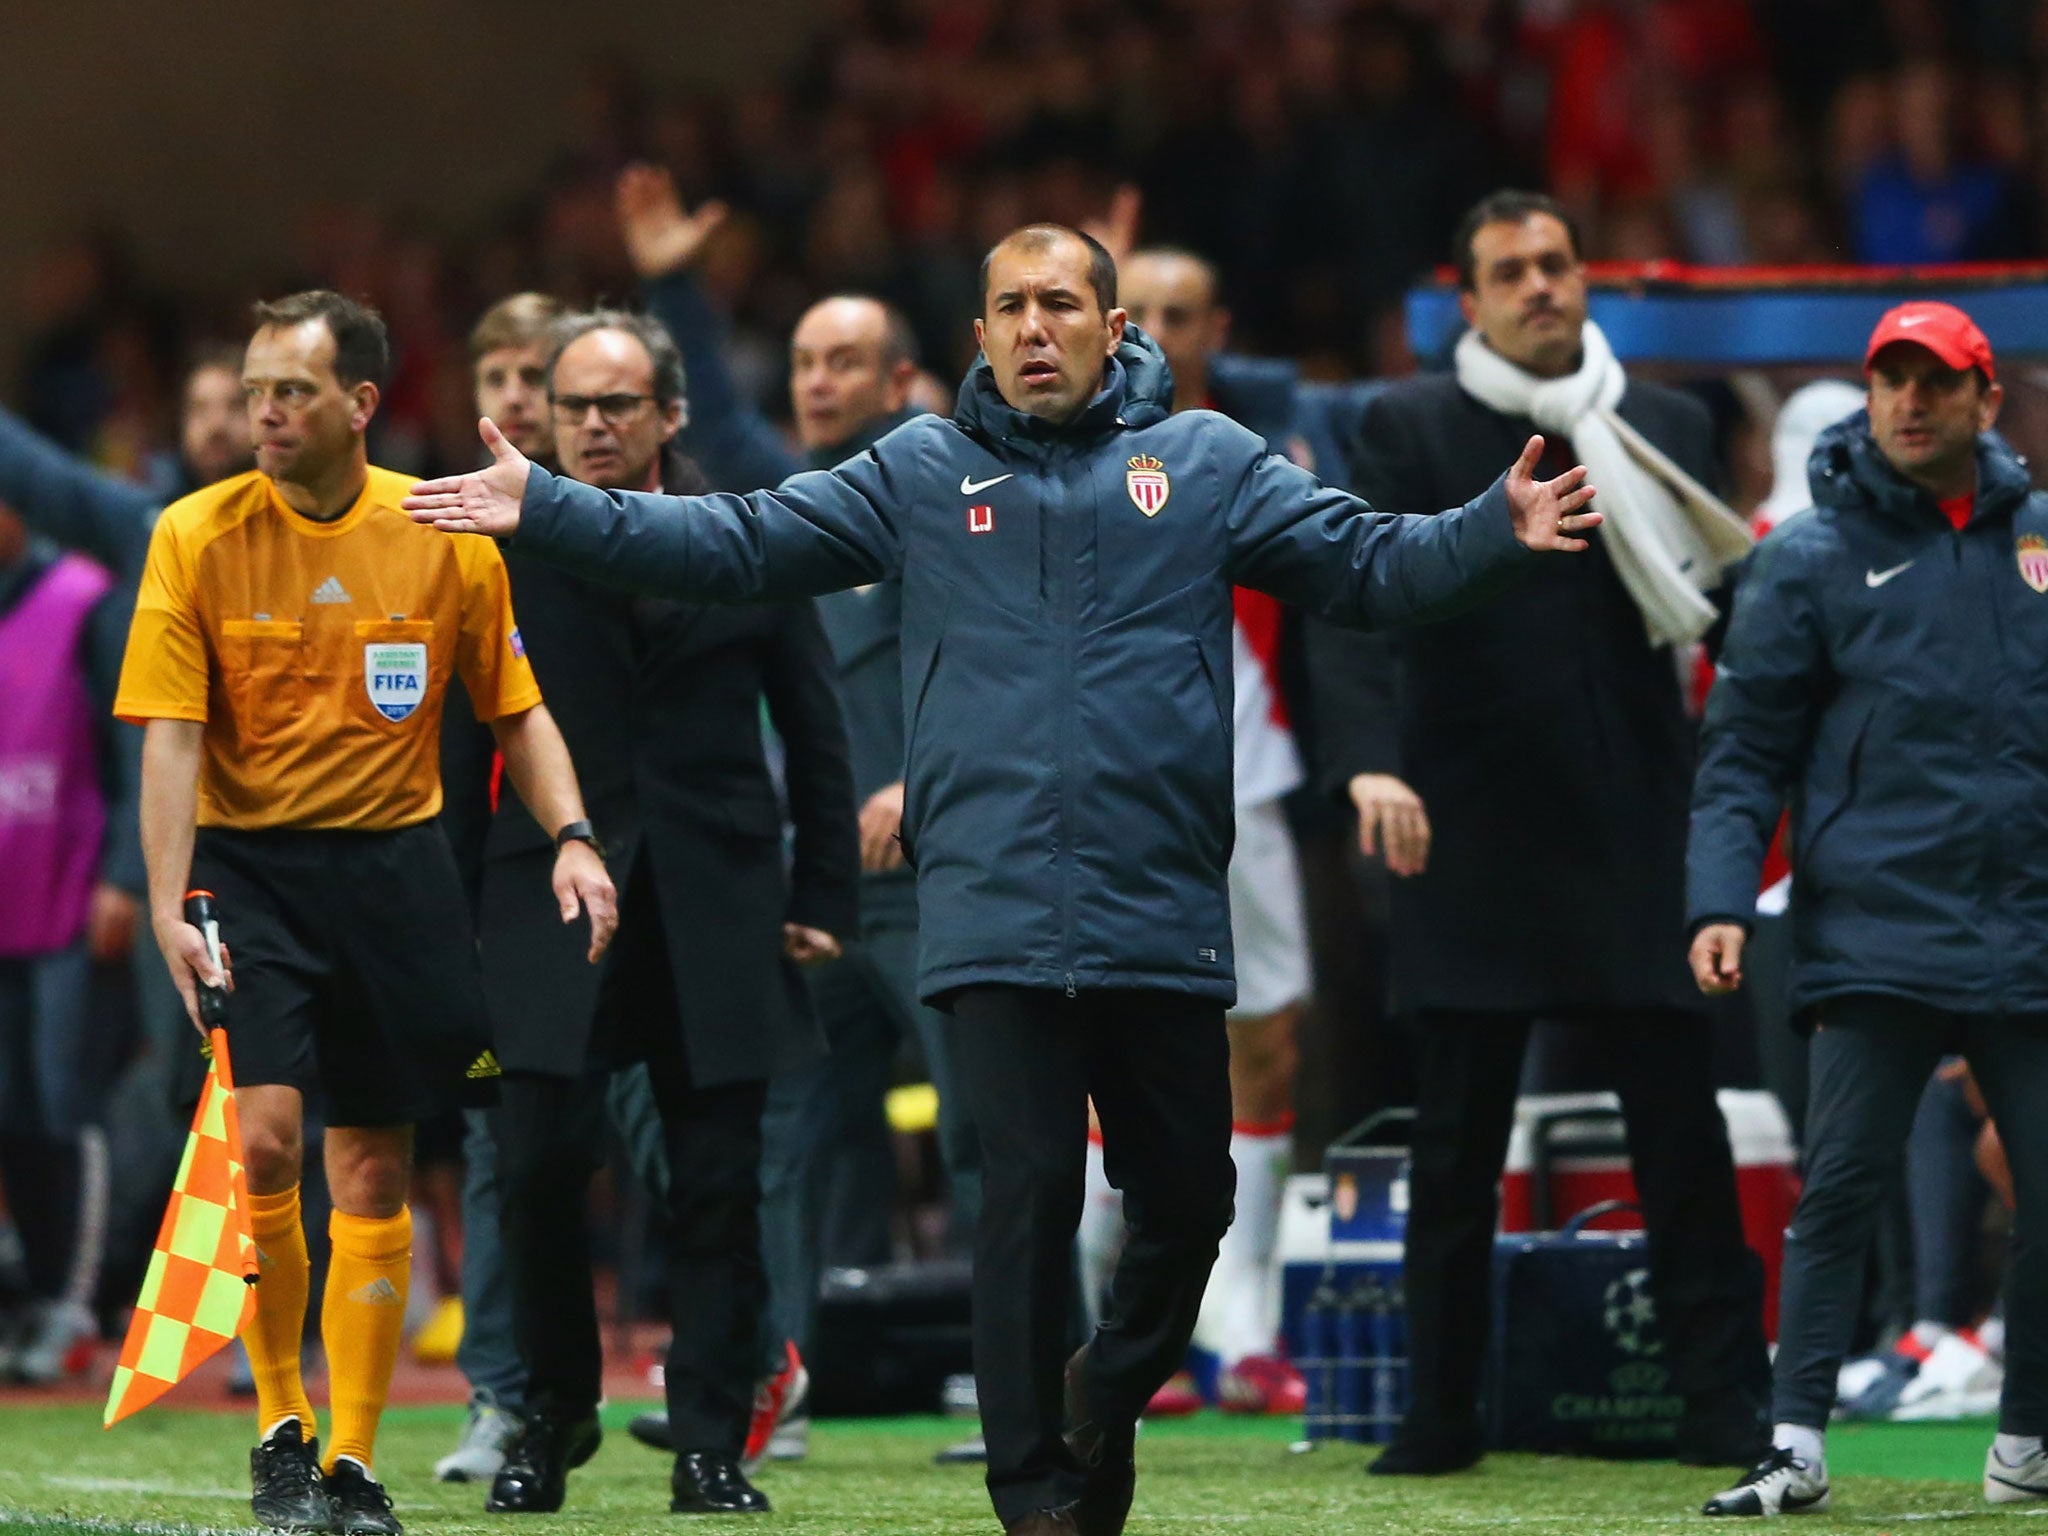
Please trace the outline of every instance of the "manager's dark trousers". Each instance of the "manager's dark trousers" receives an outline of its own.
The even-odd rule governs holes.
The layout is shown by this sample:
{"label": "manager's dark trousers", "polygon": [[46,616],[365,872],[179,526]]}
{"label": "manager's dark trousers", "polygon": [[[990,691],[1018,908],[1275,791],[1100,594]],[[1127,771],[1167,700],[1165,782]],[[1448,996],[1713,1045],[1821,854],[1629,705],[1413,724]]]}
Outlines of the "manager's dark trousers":
{"label": "manager's dark trousers", "polygon": [[[1743,1242],[1731,1152],[1712,1086],[1710,1026],[1703,1017],[1671,1011],[1586,1023],[1604,1030],[1604,1054],[1625,1114],[1628,1148],[1648,1233],[1653,1294],[1664,1325],[1674,1389],[1694,1404],[1727,1390],[1745,1393],[1760,1406],[1769,1372],[1761,1324],[1762,1264]],[[1477,1399],[1489,1329],[1491,1269],[1497,1198],[1532,1018],[1505,1014],[1424,1010],[1413,1021],[1418,1114],[1414,1132],[1404,1278],[1410,1314],[1413,1399],[1402,1438],[1466,1440],[1477,1435]]]}
{"label": "manager's dark trousers", "polygon": [[1227,1040],[1220,1003],[1157,991],[1094,991],[1072,998],[1050,991],[987,985],[954,995],[956,1072],[981,1139],[984,1214],[976,1230],[973,1299],[974,1364],[988,1459],[987,1481],[997,1514],[1006,1524],[1079,1495],[1079,1469],[1063,1443],[1063,1369],[1069,1341],[1072,1245],[1081,1209],[1090,1097],[1101,1124],[1108,1177],[1123,1193],[1127,1237],[1101,1322],[1086,1356],[1088,1402],[1104,1424],[1131,1423],[1184,1357],[1207,1280],[1231,1217],[1234,1191]]}
{"label": "manager's dark trousers", "polygon": [[[743,1449],[757,1372],[759,1320],[766,1295],[758,1216],[764,1082],[695,1086],[679,1037],[673,1047],[649,1051],[647,1066],[667,1157],[666,1262],[673,1328],[666,1378],[671,1429],[678,1452],[713,1451],[737,1457]],[[588,1243],[585,1195],[602,1145],[608,1072],[573,1078],[507,1072],[493,1126],[499,1151],[500,1221],[512,1285],[515,1334],[528,1368],[525,1409],[560,1419],[579,1418],[595,1410],[601,1393],[602,1357]]]}
{"label": "manager's dark trousers", "polygon": [[1868,1248],[1883,1197],[1898,1181],[1905,1140],[1930,1074],[1945,1053],[1959,1051],[1969,1063],[2006,1148],[2018,1206],[2012,1230],[2007,1290],[2007,1358],[1999,1428],[2011,1434],[2048,1433],[2048,1247],[2040,1230],[2048,1189],[2048,1016],[2003,1017],[1950,1013],[1901,998],[1870,995],[1838,998],[1821,1004],[1811,1049],[1804,1188],[1787,1237],[1773,1397],[1775,1421],[1824,1428],[1834,1403],[1838,1367],[1852,1340]]}

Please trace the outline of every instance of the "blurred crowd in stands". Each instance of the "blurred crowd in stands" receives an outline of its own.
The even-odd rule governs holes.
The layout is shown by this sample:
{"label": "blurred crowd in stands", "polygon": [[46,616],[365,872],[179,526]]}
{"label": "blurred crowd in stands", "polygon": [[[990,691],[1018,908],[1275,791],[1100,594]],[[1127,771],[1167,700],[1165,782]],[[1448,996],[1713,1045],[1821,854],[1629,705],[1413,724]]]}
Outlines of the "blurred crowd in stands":
{"label": "blurred crowd in stands", "polygon": [[[474,443],[464,332],[483,307],[506,292],[535,287],[575,301],[629,296],[634,285],[610,210],[614,173],[640,156],[671,167],[686,200],[723,199],[734,207],[701,269],[732,315],[741,381],[777,416],[787,413],[782,341],[810,296],[845,287],[887,295],[912,318],[929,368],[948,383],[968,361],[976,266],[991,240],[1027,217],[1086,220],[1120,181],[1143,189],[1146,239],[1198,249],[1221,267],[1239,349],[1299,359],[1310,378],[1406,371],[1400,295],[1440,263],[1456,216],[1491,185],[1543,185],[1583,215],[1593,259],[1762,264],[2022,259],[2041,252],[2048,173],[2048,7],[2033,0],[1036,0],[836,0],[804,53],[780,76],[686,97],[650,92],[629,59],[586,62],[570,91],[574,134],[525,195],[477,229],[449,231],[426,209],[316,203],[296,212],[295,259],[265,291],[325,285],[373,300],[392,324],[399,368],[381,417],[380,461],[430,472],[471,462]],[[138,477],[169,440],[182,352],[204,338],[239,335],[247,292],[159,292],[146,245],[89,233],[43,256],[22,305],[32,338],[6,399],[63,444]]]}

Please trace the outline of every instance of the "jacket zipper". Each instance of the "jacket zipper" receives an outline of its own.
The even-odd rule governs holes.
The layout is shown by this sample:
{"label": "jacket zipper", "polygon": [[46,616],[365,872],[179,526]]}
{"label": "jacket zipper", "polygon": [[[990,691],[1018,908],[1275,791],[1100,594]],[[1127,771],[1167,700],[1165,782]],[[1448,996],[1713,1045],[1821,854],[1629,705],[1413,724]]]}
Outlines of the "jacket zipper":
{"label": "jacket zipper", "polygon": [[[2004,905],[2002,843],[1996,832],[1995,807],[1986,807],[1995,813],[1986,830],[1986,877],[1981,887],[1991,893],[1991,909],[1986,914],[1985,931],[1990,931]],[[1986,584],[1987,608],[1994,641],[1992,660],[1995,678],[2002,682],[2010,674],[2005,627],[2000,610],[2002,585],[1995,577]],[[1979,726],[1986,762],[1995,769],[2003,748],[2002,732],[1988,717],[1980,703]],[[1991,946],[1999,1008],[2003,1013],[2009,1000],[2008,977],[2011,965],[2004,944],[1994,942]],[[1954,532],[1959,576],[1965,567],[1964,529]],[[1992,698],[2004,698],[2002,687],[1991,694]]]}
{"label": "jacket zipper", "polygon": [[1061,657],[1060,684],[1059,830],[1057,854],[1061,885],[1061,959],[1067,998],[1076,997],[1077,987],[1074,974],[1073,847],[1073,762],[1075,646],[1077,615],[1075,611],[1067,477],[1073,466],[1073,457],[1051,449],[1058,471],[1046,477],[1056,491],[1049,525],[1054,534],[1055,588],[1055,618],[1059,632]]}

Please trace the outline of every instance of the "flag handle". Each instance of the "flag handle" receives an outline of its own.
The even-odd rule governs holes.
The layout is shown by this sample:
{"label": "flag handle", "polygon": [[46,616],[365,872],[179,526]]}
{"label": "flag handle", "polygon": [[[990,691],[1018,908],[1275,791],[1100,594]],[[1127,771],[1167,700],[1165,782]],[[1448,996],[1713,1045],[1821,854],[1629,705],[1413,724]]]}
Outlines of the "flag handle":
{"label": "flag handle", "polygon": [[[186,893],[183,905],[184,920],[200,930],[206,944],[209,960],[217,973],[224,974],[218,910],[212,892],[195,889]],[[225,988],[200,984],[197,989],[197,1001],[202,1023],[216,1036],[226,1021],[227,992]]]}

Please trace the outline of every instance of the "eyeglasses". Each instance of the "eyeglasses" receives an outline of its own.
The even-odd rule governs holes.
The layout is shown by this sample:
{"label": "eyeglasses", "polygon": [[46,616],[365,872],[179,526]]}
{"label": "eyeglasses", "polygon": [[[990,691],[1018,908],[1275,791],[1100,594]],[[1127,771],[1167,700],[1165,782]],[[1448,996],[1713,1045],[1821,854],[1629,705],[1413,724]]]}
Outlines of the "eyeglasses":
{"label": "eyeglasses", "polygon": [[634,393],[615,393],[598,396],[567,395],[555,397],[551,402],[553,414],[560,423],[571,424],[581,422],[594,406],[607,425],[616,427],[634,415],[642,404],[654,401],[656,397],[650,394]]}

